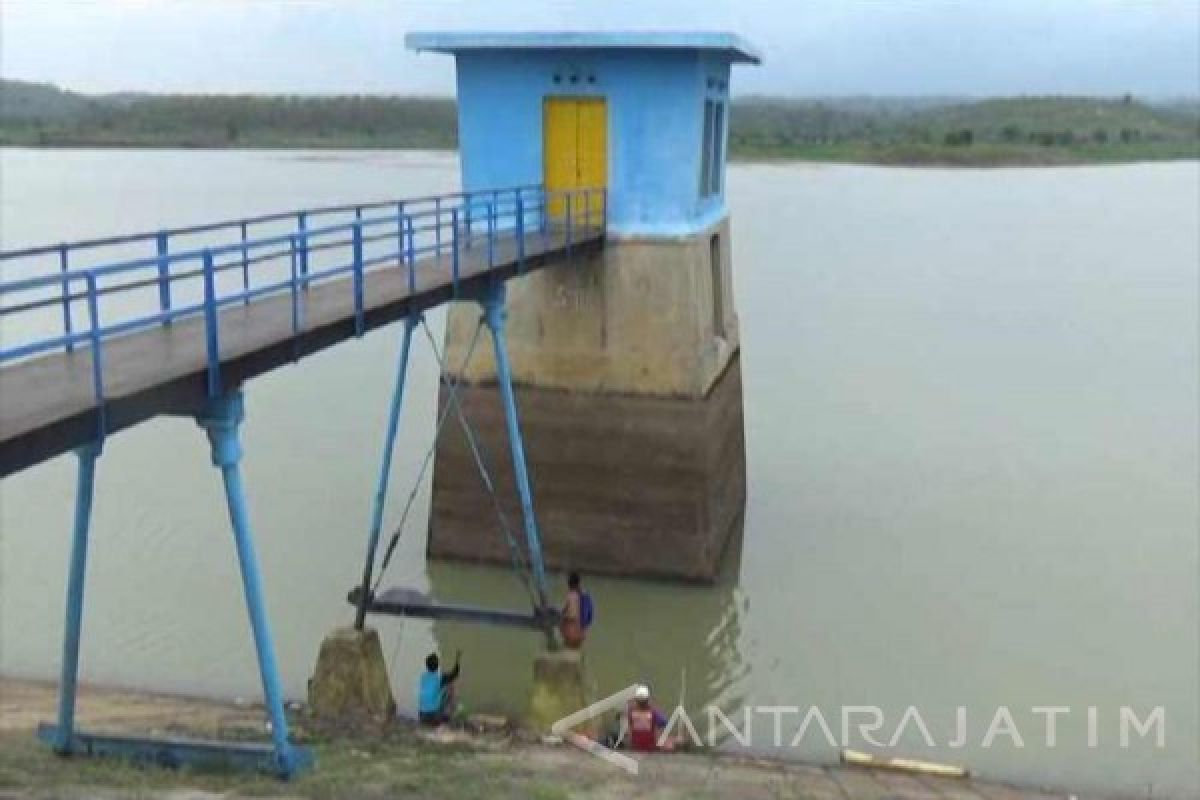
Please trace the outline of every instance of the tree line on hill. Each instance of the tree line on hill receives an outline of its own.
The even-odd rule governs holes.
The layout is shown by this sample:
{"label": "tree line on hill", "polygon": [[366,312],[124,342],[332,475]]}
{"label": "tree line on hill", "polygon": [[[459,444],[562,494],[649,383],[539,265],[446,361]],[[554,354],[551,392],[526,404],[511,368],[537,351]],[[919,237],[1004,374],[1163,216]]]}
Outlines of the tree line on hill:
{"label": "tree line on hill", "polygon": [[[1122,97],[906,98],[804,98],[749,97],[734,99],[730,117],[730,150],[733,157],[847,158],[851,160],[938,160],[942,154],[980,152],[981,158],[1038,160],[1037,151],[1060,151],[1084,158],[1197,157],[1200,153],[1200,101],[1189,99],[1151,103],[1127,95]],[[456,147],[456,108],[452,99],[431,97],[361,96],[152,95],[144,94],[84,95],[41,84],[0,80],[0,145],[51,146],[299,147],[361,147],[447,149]]]}
{"label": "tree line on hill", "polygon": [[963,148],[981,144],[1010,145],[1035,145],[1041,147],[1149,143],[1200,143],[1200,103],[1147,104],[1127,95],[1119,98],[1065,97],[996,98],[973,101],[953,101],[914,109],[899,101],[867,111],[840,107],[837,101],[801,101],[754,98],[734,103],[730,142],[737,148],[764,149],[843,144],[852,142],[880,145],[912,144]]}

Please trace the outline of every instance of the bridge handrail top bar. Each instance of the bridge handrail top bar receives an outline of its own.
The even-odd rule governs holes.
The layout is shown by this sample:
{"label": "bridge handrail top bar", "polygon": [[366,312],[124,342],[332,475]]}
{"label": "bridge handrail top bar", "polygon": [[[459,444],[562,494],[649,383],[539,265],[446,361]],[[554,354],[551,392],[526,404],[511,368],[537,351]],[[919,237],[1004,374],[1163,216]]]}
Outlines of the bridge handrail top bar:
{"label": "bridge handrail top bar", "polygon": [[[35,288],[46,285],[59,285],[86,279],[91,270],[82,269],[69,273],[34,277],[0,284],[0,292]],[[158,277],[151,277],[128,283],[96,288],[95,293],[99,296],[155,286],[161,281]],[[61,304],[63,297],[50,297],[10,306],[0,306],[0,316]],[[204,305],[196,305],[141,320],[145,323],[151,324],[188,315],[202,309]],[[310,272],[307,277],[310,282],[349,271],[353,267],[345,266],[323,271]],[[203,277],[203,269],[194,269],[183,273],[175,273],[168,276],[168,281],[183,281]],[[253,263],[285,257],[289,251],[276,250],[248,260]],[[364,267],[372,267],[395,260],[391,254],[363,260]],[[268,293],[249,289],[244,293],[219,300],[222,305],[226,299],[237,301]],[[81,334],[48,343],[45,349],[71,342],[86,340],[88,335]],[[237,261],[228,261],[214,266],[214,273],[237,269],[243,265]],[[412,248],[415,254],[425,255],[437,250],[437,244],[426,244]],[[315,250],[345,246],[350,240],[339,241],[309,248]],[[86,299],[87,293],[66,293],[66,301],[80,301]],[[273,292],[287,287],[291,281],[282,281],[269,287]],[[6,358],[16,357],[18,351],[27,354],[24,346],[11,351],[5,351]],[[416,232],[437,230],[437,226],[422,226],[411,229]],[[391,237],[390,235],[365,237],[363,241],[375,241]],[[101,333],[112,332],[112,327],[101,327]],[[541,206],[530,206],[527,211],[538,211]],[[282,239],[296,238],[295,233]],[[396,217],[384,221],[396,221]],[[187,258],[193,258],[194,254],[188,254]],[[197,251],[202,257],[204,251]]]}
{"label": "bridge handrail top bar", "polygon": [[200,234],[229,228],[295,219],[299,214],[320,215],[368,210],[400,205],[419,204],[489,194],[495,192],[507,193],[522,192],[542,188],[540,184],[523,184],[523,185],[460,191],[442,194],[374,201],[358,204],[345,204],[303,208],[250,217],[115,236],[103,237],[29,247],[12,250],[0,250],[0,261],[17,258],[59,253],[63,248],[80,249],[115,246],[143,241],[152,240],[161,235],[174,236]]}
{"label": "bridge handrail top bar", "polygon": [[[75,268],[0,283],[0,294],[28,290],[44,286],[64,284],[87,279],[89,275],[97,278],[141,269],[157,268],[165,264],[202,259],[207,254],[216,256],[290,243],[301,237],[310,239],[355,229],[395,223],[404,219],[426,219],[446,214],[452,207],[439,210],[406,211],[392,215],[357,219],[333,225],[265,237],[138,258],[114,263]],[[592,194],[604,191],[602,187],[587,187],[545,190],[536,185],[504,189],[454,193],[447,195],[358,206],[335,207],[342,211],[384,207],[449,198],[465,198],[483,194],[521,192],[535,187],[548,196]],[[65,247],[69,249],[129,243],[158,237],[158,233],[95,240],[14,251],[0,251],[0,259],[45,255],[59,252]],[[516,217],[516,205],[500,210],[500,204],[483,203],[494,206],[496,217]],[[219,230],[230,225],[240,226],[242,221],[186,230],[192,232]],[[276,221],[293,218],[300,212],[289,212],[258,219]],[[434,230],[441,226],[435,225],[422,226],[421,231]],[[543,205],[523,209],[528,212],[542,209]],[[178,276],[167,276],[167,280],[177,280]],[[222,268],[237,267],[233,263]]]}

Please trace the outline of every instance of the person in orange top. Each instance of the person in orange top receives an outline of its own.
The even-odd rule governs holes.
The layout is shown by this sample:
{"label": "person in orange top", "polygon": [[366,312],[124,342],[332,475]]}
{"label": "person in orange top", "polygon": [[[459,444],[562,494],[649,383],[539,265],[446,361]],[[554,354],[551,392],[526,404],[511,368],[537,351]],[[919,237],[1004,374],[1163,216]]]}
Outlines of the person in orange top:
{"label": "person in orange top", "polygon": [[572,649],[579,649],[583,645],[587,629],[591,623],[594,612],[591,597],[582,587],[579,573],[573,571],[568,576],[567,583],[568,589],[565,601],[561,612],[560,631],[565,646]]}

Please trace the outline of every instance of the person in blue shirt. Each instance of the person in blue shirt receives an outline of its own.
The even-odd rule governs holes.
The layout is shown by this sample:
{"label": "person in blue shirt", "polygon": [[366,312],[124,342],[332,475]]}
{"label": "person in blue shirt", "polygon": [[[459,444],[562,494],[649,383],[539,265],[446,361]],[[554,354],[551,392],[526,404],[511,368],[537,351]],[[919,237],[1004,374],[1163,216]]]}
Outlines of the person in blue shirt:
{"label": "person in blue shirt", "polygon": [[457,651],[453,668],[447,672],[439,672],[440,662],[437,653],[430,653],[425,660],[426,670],[420,677],[418,687],[418,718],[421,723],[427,725],[439,725],[449,721],[454,705],[454,684],[460,673],[461,651]]}

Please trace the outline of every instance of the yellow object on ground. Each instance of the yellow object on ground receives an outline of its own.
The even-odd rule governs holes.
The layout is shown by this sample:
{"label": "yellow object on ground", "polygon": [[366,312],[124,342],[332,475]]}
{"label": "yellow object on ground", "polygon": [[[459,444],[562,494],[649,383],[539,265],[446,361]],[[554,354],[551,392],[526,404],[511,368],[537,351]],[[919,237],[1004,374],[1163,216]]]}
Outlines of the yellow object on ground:
{"label": "yellow object on ground", "polygon": [[850,765],[938,776],[964,778],[968,777],[968,770],[964,767],[934,763],[914,759],[898,758],[882,758],[862,752],[847,749],[842,751],[841,758],[843,762]]}

